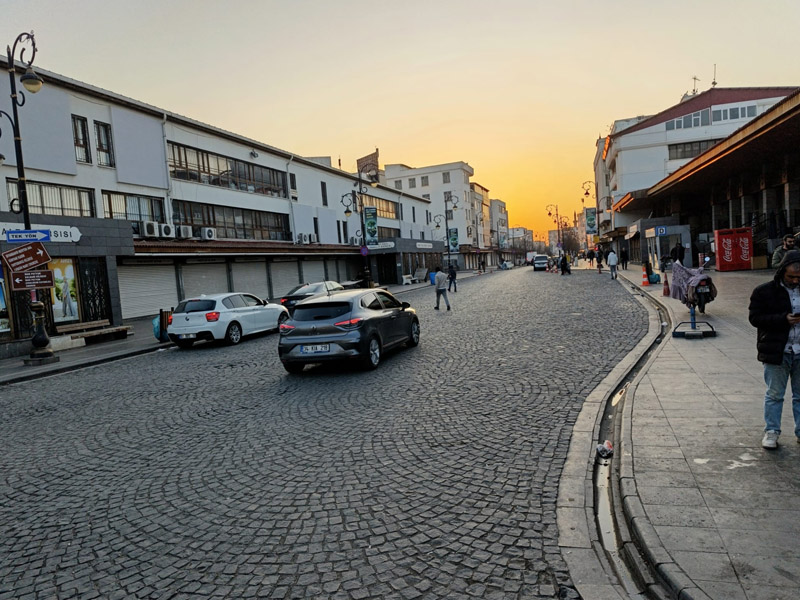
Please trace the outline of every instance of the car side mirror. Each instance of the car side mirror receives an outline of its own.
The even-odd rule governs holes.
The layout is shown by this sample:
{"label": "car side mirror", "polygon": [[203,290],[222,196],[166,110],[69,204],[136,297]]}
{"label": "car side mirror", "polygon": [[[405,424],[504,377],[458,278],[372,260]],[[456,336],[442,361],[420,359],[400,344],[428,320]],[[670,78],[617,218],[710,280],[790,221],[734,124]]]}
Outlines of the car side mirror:
{"label": "car side mirror", "polygon": [[401,305],[401,309],[404,310],[411,307],[410,303],[406,302],[402,302]]}

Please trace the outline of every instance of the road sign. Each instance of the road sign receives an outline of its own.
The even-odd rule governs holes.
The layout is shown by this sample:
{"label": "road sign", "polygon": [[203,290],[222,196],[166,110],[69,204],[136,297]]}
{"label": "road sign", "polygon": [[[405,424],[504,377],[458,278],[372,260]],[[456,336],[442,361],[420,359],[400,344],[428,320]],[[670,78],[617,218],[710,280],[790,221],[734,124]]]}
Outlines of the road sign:
{"label": "road sign", "polygon": [[369,251],[368,250],[367,246],[362,246],[360,250],[361,255],[363,256],[367,256]]}
{"label": "road sign", "polygon": [[26,271],[47,263],[52,260],[41,242],[30,242],[2,253],[3,258],[11,271],[15,271],[19,272]]}
{"label": "road sign", "polygon": [[55,286],[54,272],[50,270],[31,270],[22,272],[12,272],[10,278],[12,291],[32,290],[37,289],[51,288]]}
{"label": "road sign", "polygon": [[[80,230],[76,226],[50,225],[34,223],[30,225],[32,230],[41,230],[49,233],[49,240],[40,240],[38,241],[61,242],[76,242],[80,241],[82,235]],[[0,239],[7,240],[6,233],[13,232],[20,230],[23,225],[19,223],[0,222]]]}
{"label": "road sign", "polygon": [[50,230],[15,230],[6,232],[6,240],[10,243],[22,243],[34,241],[45,242],[50,240]]}
{"label": "road sign", "polygon": [[667,235],[667,230],[666,226],[659,226],[655,227],[655,232],[656,236],[663,236]]}

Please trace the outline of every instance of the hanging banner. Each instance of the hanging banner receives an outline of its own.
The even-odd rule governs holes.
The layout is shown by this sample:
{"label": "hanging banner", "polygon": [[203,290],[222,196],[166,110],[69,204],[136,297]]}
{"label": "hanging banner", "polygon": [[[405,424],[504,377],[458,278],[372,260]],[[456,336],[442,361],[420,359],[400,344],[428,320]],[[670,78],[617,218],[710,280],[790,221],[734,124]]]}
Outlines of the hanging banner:
{"label": "hanging banner", "polygon": [[377,208],[375,207],[368,206],[364,208],[365,232],[365,245],[370,246],[375,245],[379,243],[378,236],[377,213]]}
{"label": "hanging banner", "polygon": [[458,253],[459,249],[459,235],[457,227],[453,227],[448,230],[448,253]]}
{"label": "hanging banner", "polygon": [[598,233],[597,227],[596,212],[596,208],[585,208],[586,235],[594,235]]}

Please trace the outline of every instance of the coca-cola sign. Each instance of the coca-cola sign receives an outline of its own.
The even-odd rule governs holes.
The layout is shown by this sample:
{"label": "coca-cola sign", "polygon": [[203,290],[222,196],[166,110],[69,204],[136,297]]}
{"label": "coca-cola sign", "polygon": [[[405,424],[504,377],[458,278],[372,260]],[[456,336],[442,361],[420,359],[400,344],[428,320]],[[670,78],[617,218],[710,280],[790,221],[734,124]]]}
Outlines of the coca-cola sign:
{"label": "coca-cola sign", "polygon": [[714,233],[717,251],[717,269],[722,271],[739,270],[748,270],[752,268],[752,229],[748,227],[735,229],[717,230]]}

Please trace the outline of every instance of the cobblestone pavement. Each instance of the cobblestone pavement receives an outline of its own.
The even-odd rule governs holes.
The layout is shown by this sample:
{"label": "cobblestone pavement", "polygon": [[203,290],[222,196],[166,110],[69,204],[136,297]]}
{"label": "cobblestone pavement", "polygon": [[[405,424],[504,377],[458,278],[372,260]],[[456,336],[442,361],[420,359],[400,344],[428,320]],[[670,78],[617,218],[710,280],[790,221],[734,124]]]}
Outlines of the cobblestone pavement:
{"label": "cobblestone pavement", "polygon": [[0,598],[96,598],[575,598],[558,546],[555,511],[558,482],[573,425],[584,398],[647,330],[646,313],[620,284],[589,270],[564,277],[525,268],[464,280],[451,298],[453,312],[435,311],[432,287],[403,294],[420,312],[422,345],[390,354],[375,372],[339,367],[313,368],[301,376],[286,375],[277,359],[277,334],[247,340],[237,347],[199,345],[190,351],[170,350],[2,388],[0,412]]}

